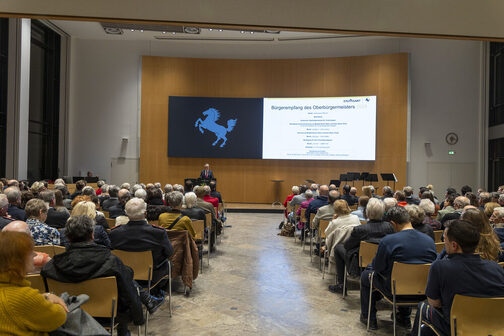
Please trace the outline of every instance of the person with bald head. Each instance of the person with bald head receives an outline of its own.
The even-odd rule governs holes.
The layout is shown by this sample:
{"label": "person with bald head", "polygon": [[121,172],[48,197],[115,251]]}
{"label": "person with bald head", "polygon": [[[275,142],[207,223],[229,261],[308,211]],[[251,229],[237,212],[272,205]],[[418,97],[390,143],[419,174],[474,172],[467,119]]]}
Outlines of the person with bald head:
{"label": "person with bald head", "polygon": [[2,194],[0,194],[0,230],[11,222],[12,222],[12,218],[8,215],[8,209],[9,203],[6,195]]}
{"label": "person with bald head", "polygon": [[[30,230],[27,223],[19,220],[14,220],[16,221],[12,221],[1,230],[3,232],[20,232],[25,233],[32,237]],[[35,272],[39,272],[42,267],[52,258],[47,254],[42,252],[34,251],[35,255],[34,254],[33,259],[35,270]]]}
{"label": "person with bald head", "polygon": [[310,218],[310,214],[312,213],[316,214],[319,208],[328,204],[329,202],[328,196],[329,192],[329,189],[327,185],[322,185],[319,189],[319,196],[315,197],[310,203],[307,208],[305,212],[306,223],[308,223]]}

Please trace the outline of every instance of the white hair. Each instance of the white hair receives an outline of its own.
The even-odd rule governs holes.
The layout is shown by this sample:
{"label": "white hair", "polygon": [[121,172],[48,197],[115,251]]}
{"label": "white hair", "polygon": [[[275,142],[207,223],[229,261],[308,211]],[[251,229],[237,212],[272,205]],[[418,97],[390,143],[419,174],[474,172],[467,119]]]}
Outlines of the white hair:
{"label": "white hair", "polygon": [[381,220],[383,217],[385,210],[385,206],[384,202],[376,198],[370,198],[368,202],[366,208],[366,213],[367,217],[371,220]]}
{"label": "white hair", "polygon": [[164,187],[164,192],[167,193],[168,193],[173,191],[173,186],[170,184],[166,184]]}
{"label": "white hair", "polygon": [[422,199],[420,202],[419,207],[423,209],[426,214],[426,215],[430,215],[434,214],[435,210],[435,206],[433,202],[429,199]]}
{"label": "white hair", "polygon": [[65,183],[63,179],[61,178],[59,178],[55,180],[54,183],[55,184],[61,184],[65,185]]}
{"label": "white hair", "polygon": [[142,189],[143,189],[141,185],[139,184],[134,184],[131,189],[131,193],[134,195],[135,194],[137,190]]}
{"label": "white hair", "polygon": [[161,189],[161,183],[160,182],[156,182],[155,184],[154,182],[154,186],[157,188]]}
{"label": "white hair", "polygon": [[502,218],[504,217],[504,207],[496,207],[495,209],[494,207],[494,212],[497,216],[495,217]]}
{"label": "white hair", "polygon": [[134,194],[135,197],[140,198],[144,200],[145,200],[147,196],[147,192],[143,189],[139,188],[141,189],[137,189]]}
{"label": "white hair", "polygon": [[184,198],[186,206],[186,208],[192,208],[195,206],[197,198],[196,194],[193,192],[189,192],[185,194]]}
{"label": "white hair", "polygon": [[118,226],[126,224],[129,222],[129,218],[126,216],[118,216],[115,220],[115,225]]}
{"label": "white hair", "polygon": [[313,191],[309,189],[307,190],[306,190],[304,194],[305,194],[306,198],[306,199],[310,199],[313,198]]}
{"label": "white hair", "polygon": [[144,220],[145,218],[146,204],[144,200],[136,197],[128,201],[125,206],[125,210],[126,214],[132,222],[133,221],[140,220]]}
{"label": "white hair", "polygon": [[4,194],[0,194],[0,209],[8,207],[9,203],[7,196]]}
{"label": "white hair", "polygon": [[297,195],[298,193],[299,195],[299,187],[297,186],[293,186],[292,189],[292,193]]}
{"label": "white hair", "polygon": [[397,200],[396,199],[392,197],[388,197],[383,200],[385,207],[385,211],[387,211],[391,208],[395,206],[397,204]]}
{"label": "white hair", "polygon": [[122,184],[120,189],[127,189],[129,191],[131,187],[132,186],[128,183],[124,183]]}

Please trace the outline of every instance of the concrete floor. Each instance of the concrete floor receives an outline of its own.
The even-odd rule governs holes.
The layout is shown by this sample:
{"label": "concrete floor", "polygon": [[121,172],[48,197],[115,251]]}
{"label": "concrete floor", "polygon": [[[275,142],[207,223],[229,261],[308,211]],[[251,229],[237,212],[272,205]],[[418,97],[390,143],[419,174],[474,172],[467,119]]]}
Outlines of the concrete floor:
{"label": "concrete floor", "polygon": [[[292,238],[278,236],[278,225],[282,218],[281,214],[252,214],[230,213],[226,224],[233,227],[225,229],[221,244],[217,246],[218,252],[210,259],[210,268],[205,267],[202,274],[195,280],[193,289],[189,297],[185,297],[181,287],[175,290],[173,298],[173,315],[170,319],[167,304],[163,305],[149,320],[149,335],[349,335],[393,335],[392,323],[390,319],[391,307],[385,304],[378,305],[378,320],[379,330],[368,333],[359,321],[360,307],[358,282],[351,281],[349,294],[346,299],[327,290],[328,285],[334,283],[334,275],[322,279],[317,257],[310,261],[308,244],[304,252],[298,240],[296,244]],[[407,331],[398,327],[398,335],[404,335]]]}

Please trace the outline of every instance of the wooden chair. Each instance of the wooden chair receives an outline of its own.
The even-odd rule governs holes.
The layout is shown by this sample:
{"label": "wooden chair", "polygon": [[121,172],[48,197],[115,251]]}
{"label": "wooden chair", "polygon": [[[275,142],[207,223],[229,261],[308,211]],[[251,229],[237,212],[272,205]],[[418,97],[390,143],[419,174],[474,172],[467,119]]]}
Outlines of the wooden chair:
{"label": "wooden chair", "polygon": [[438,254],[441,253],[445,246],[444,242],[437,242],[435,243],[436,251]]}
{"label": "wooden chair", "polygon": [[[504,298],[488,298],[472,297],[456,294],[453,301],[450,314],[451,336],[485,335],[503,335],[502,315],[501,313],[504,309]],[[419,325],[423,324],[429,327],[438,335],[439,335],[432,325],[421,320]],[[420,327],[417,334],[420,335]],[[423,308],[423,303],[421,308]]]}
{"label": "wooden chair", "polygon": [[365,220],[360,220],[360,224],[362,225],[367,223],[367,221]]}
{"label": "wooden chair", "polygon": [[54,251],[54,255],[56,255],[64,253],[66,250],[66,248],[62,246],[54,245],[53,247]]}
{"label": "wooden chair", "polygon": [[109,227],[109,228],[113,228],[116,224],[116,220],[111,218],[108,218],[107,216],[106,220]]}
{"label": "wooden chair", "polygon": [[[370,275],[370,297],[368,311],[367,331],[369,331],[370,318],[371,312],[371,307],[373,291],[377,291],[381,293],[386,301],[393,305],[393,322],[394,336],[396,335],[396,311],[398,306],[417,306],[419,302],[424,301],[425,290],[430,267],[431,264],[407,264],[395,262],[394,263],[391,276],[391,282],[392,298],[386,295],[378,289],[373,287],[374,271]],[[419,300],[408,299],[403,301],[399,296],[419,296]]]}
{"label": "wooden chair", "polygon": [[103,215],[104,213],[105,218],[109,219],[110,217],[110,215],[109,211],[102,211]]}
{"label": "wooden chair", "polygon": [[[367,267],[373,260],[376,254],[378,248],[378,244],[369,243],[361,240],[359,250],[359,267],[362,269]],[[344,279],[343,286],[343,292],[342,297],[344,298],[346,297],[347,275],[347,267],[345,263]]]}
{"label": "wooden chair", "polygon": [[30,283],[30,287],[36,289],[41,293],[45,293],[47,292],[46,285],[43,278],[40,274],[27,274],[26,278]]}
{"label": "wooden chair", "polygon": [[[304,227],[306,226],[305,220],[306,208],[301,208],[300,213],[300,217],[299,222],[304,224]],[[304,249],[304,238],[301,236],[303,235],[305,230],[304,231],[304,228],[301,231],[300,240],[302,243],[303,251]]]}
{"label": "wooden chair", "polygon": [[442,242],[443,230],[435,230],[433,231],[434,233],[435,241],[436,243],[441,242]]}
{"label": "wooden chair", "polygon": [[[196,240],[201,240],[201,244],[197,244],[201,246],[202,252],[203,250],[203,245],[205,234],[204,236],[205,231],[204,224],[204,220],[195,220],[191,222],[196,234],[195,237]],[[200,258],[200,263],[201,273],[203,273],[203,258]],[[209,255],[208,253],[208,257],[209,259]]]}
{"label": "wooden chair", "polygon": [[78,283],[64,283],[46,277],[48,291],[53,292],[59,296],[66,291],[69,295],[76,296],[81,294],[85,294],[89,296],[89,301],[82,305],[81,308],[93,317],[110,318],[110,326],[105,327],[110,327],[112,336],[114,335],[114,331],[116,326],[115,319],[117,312],[117,301],[118,295],[116,277],[106,277],[88,280]]}
{"label": "wooden chair", "polygon": [[[147,281],[147,287],[143,287],[150,293],[151,289],[155,288],[161,281],[168,279],[169,295],[169,306],[170,318],[172,315],[172,304],[171,297],[172,299],[171,284],[171,264],[168,266],[169,274],[159,279],[156,283],[152,284],[153,262],[152,251],[138,251],[138,252],[119,250],[113,250],[110,252],[120,258],[124,265],[128,266],[134,271],[133,280]],[[145,335],[147,335],[148,329],[148,322],[149,312],[146,308],[145,327]]]}
{"label": "wooden chair", "polygon": [[[319,223],[318,233],[318,237],[319,251],[320,251],[321,245],[322,239],[324,239],[326,238],[325,231],[328,226],[330,222],[331,221],[325,220],[320,220]],[[319,269],[322,270],[322,259],[324,259],[324,266],[325,264],[325,257],[326,253],[325,252],[323,256],[320,256],[320,252],[319,253]]]}
{"label": "wooden chair", "polygon": [[[214,241],[212,242],[216,243],[217,237],[217,228],[214,229],[216,230],[212,230],[212,214],[210,213],[206,213],[205,216],[207,225],[208,233],[208,266],[210,262],[211,241]],[[211,236],[213,235],[214,237]]]}
{"label": "wooden chair", "polygon": [[34,251],[48,254],[49,256],[49,257],[53,258],[55,254],[55,252],[54,245],[37,245],[39,246],[34,246]]}
{"label": "wooden chair", "polygon": [[310,258],[312,262],[313,246],[313,237],[315,229],[313,222],[314,218],[316,214],[311,212],[309,221],[310,233]]}

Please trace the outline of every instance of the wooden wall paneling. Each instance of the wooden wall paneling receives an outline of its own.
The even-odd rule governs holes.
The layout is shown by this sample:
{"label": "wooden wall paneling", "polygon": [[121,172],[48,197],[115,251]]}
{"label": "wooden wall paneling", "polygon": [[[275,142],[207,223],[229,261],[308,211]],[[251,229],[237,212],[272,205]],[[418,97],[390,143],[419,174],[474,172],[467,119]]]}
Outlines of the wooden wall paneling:
{"label": "wooden wall paneling", "polygon": [[[142,64],[142,94],[140,176],[141,182],[182,183],[185,177],[197,177],[204,163],[209,162],[218,179],[219,187],[227,202],[249,202],[266,203],[273,202],[274,186],[270,179],[285,179],[281,186],[282,197],[289,193],[292,185],[303,183],[306,178],[314,179],[320,183],[325,183],[347,171],[395,172],[400,181],[396,187],[402,187],[406,177],[406,121],[408,73],[408,54],[403,54],[334,58],[271,60],[191,59],[143,56]],[[167,158],[168,100],[169,95],[221,97],[305,97],[377,95],[376,161],[327,161],[173,158]],[[355,186],[360,190],[363,182],[356,182]],[[356,137],[366,135],[357,133]],[[382,187],[384,183],[375,184]]]}

